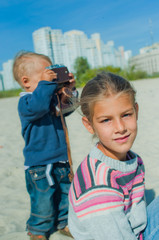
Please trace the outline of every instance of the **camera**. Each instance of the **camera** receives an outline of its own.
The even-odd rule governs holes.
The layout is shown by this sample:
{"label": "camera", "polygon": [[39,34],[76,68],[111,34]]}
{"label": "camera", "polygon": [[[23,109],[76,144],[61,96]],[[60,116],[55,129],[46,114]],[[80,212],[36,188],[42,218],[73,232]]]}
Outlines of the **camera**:
{"label": "camera", "polygon": [[70,82],[69,73],[68,68],[64,65],[60,64],[56,64],[48,67],[45,67],[57,73],[57,78],[52,80],[54,82],[58,84],[57,89],[57,94],[59,98],[60,102],[55,106],[55,112],[58,117],[60,114],[60,109],[62,113],[62,114],[66,114],[75,110],[78,106],[78,92],[75,87],[73,82],[73,87],[71,82],[70,84]]}
{"label": "camera", "polygon": [[53,83],[54,82],[60,85],[65,85],[65,83],[68,83],[69,85],[69,80],[70,80],[69,76],[69,72],[67,67],[61,64],[54,64],[56,65],[52,65],[48,67],[45,68],[48,69],[49,69],[55,72],[56,74],[57,72],[57,79],[53,79]]}

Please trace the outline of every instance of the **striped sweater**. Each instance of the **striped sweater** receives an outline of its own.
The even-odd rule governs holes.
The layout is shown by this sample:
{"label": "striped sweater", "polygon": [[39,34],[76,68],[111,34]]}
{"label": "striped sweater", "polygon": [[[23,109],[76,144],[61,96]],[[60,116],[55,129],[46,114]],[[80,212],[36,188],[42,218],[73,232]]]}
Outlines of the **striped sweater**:
{"label": "striped sweater", "polygon": [[95,146],[87,157],[83,161],[78,168],[75,174],[69,193],[69,215],[68,219],[70,231],[76,240],[111,240],[115,239],[120,240],[129,240],[142,239],[141,231],[145,228],[147,219],[146,214],[146,208],[144,198],[144,192],[145,188],[144,183],[144,166],[140,157],[130,150],[127,154],[127,161],[120,161],[112,159],[106,156]]}

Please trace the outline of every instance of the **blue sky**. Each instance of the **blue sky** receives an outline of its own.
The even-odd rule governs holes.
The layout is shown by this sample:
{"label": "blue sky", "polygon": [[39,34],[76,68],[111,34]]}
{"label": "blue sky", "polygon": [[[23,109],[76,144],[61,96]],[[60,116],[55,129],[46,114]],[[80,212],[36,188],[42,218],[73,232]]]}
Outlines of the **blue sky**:
{"label": "blue sky", "polygon": [[[12,59],[18,51],[23,50],[34,51],[33,46],[32,33],[36,30],[42,27],[48,26],[54,29],[61,29],[63,33],[74,29],[84,31],[88,37],[92,34],[97,32],[101,34],[101,38],[105,43],[110,40],[115,41],[115,47],[124,46],[125,50],[132,50],[134,56],[138,53],[139,48],[150,45],[152,40],[150,30],[151,29],[153,33],[153,42],[159,42],[159,0],[51,0],[1,0],[0,3],[0,71],[2,68],[2,63]],[[152,22],[150,27],[149,18]]]}

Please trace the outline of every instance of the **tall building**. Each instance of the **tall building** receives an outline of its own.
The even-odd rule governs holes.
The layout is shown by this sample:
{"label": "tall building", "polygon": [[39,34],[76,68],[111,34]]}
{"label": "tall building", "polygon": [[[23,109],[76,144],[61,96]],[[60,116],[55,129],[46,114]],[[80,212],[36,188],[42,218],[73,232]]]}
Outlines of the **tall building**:
{"label": "tall building", "polygon": [[88,39],[87,43],[86,52],[86,57],[91,68],[95,68],[99,66],[99,62],[98,58],[99,60],[98,50],[97,50],[95,41],[91,38],[92,39]]}
{"label": "tall building", "polygon": [[95,48],[97,49],[97,57],[98,63],[97,61],[97,66],[102,66],[104,65],[103,58],[103,50],[102,52],[103,48],[103,42],[101,40],[100,35],[99,33],[95,33],[91,35],[91,39],[93,40],[95,44]]}
{"label": "tall building", "polygon": [[[103,42],[99,33],[94,33],[88,38],[86,34],[82,31],[76,30],[72,30],[64,33],[59,29],[52,29],[49,27],[43,27],[33,32],[32,36],[33,38],[34,51],[49,56],[53,64],[63,64],[67,66],[70,72],[74,72],[74,67],[75,61],[77,57],[85,57],[87,60],[91,68],[94,68],[111,65],[115,67],[120,67],[122,68],[127,67],[129,60],[131,56],[131,51],[124,51],[124,48],[121,46],[116,49],[113,41],[109,41],[106,43]],[[6,90],[14,88],[19,88],[19,85],[13,80],[12,69],[13,60],[7,60],[9,61],[3,64],[3,70],[0,74],[0,90]],[[157,51],[159,51],[156,49],[150,52],[154,54],[152,60],[148,60],[153,68],[148,71],[151,72],[158,71],[159,63],[158,55]],[[144,54],[149,54],[150,49],[143,49]],[[154,59],[154,55],[157,56]]]}
{"label": "tall building", "polygon": [[110,41],[105,44],[102,40],[99,33],[95,33],[91,35],[91,38],[88,38],[84,32],[77,30],[73,30],[66,32],[63,34],[61,30],[57,29],[52,29],[49,27],[45,27],[37,30],[33,33],[33,39],[35,52],[45,54],[49,56],[52,60],[53,64],[63,64],[67,66],[70,71],[74,71],[74,64],[77,57],[83,57],[87,58],[89,64],[92,68],[105,66],[110,65],[117,66],[123,68],[127,65],[129,59],[125,59],[125,56],[129,57],[129,55],[125,55],[124,47],[115,48],[113,41]]}
{"label": "tall building", "polygon": [[63,49],[65,45],[64,41],[64,37],[63,36],[62,31],[57,29],[58,30],[51,30],[51,40],[52,44],[53,58],[55,63],[60,63],[62,64],[64,60],[63,57],[64,53],[63,55],[63,50],[60,49]]}
{"label": "tall building", "polygon": [[14,80],[12,70],[13,64],[13,60],[8,60],[7,62],[3,63],[3,70],[2,74],[3,84],[1,82],[3,89],[1,90],[8,90],[13,89],[20,88],[19,84]]}
{"label": "tall building", "polygon": [[3,76],[3,72],[1,70],[0,75],[0,91],[4,91],[5,90],[4,85]]}
{"label": "tall building", "polygon": [[124,51],[125,61],[125,65],[128,66],[129,64],[129,60],[132,56],[132,51],[130,50],[126,50],[128,51]]}
{"label": "tall building", "polygon": [[135,56],[131,58],[130,59],[130,65],[135,67],[136,70],[140,70],[144,71],[149,74],[151,75],[155,73],[159,73],[159,43],[155,43],[155,44],[140,49],[140,54]]}
{"label": "tall building", "polygon": [[72,71],[73,70],[74,64],[77,57],[87,57],[86,55],[86,51],[85,51],[87,44],[87,37],[84,32],[75,30],[73,30],[64,33],[65,44],[66,44],[69,56],[70,67]]}
{"label": "tall building", "polygon": [[108,65],[112,65],[116,67],[117,66],[115,56],[115,50],[114,41],[108,41],[107,44],[106,43],[103,47],[103,55],[102,53],[103,57],[103,65],[107,66]]}
{"label": "tall building", "polygon": [[35,52],[38,53],[47,55],[51,60],[53,62],[54,62],[53,53],[52,43],[51,34],[51,28],[49,27],[44,27],[42,28],[41,28],[33,32],[33,43]]}

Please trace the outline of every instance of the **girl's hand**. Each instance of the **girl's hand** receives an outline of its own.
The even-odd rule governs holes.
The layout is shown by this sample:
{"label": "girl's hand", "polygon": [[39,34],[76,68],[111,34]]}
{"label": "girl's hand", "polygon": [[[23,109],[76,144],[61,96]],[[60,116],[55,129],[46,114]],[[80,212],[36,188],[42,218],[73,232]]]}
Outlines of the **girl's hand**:
{"label": "girl's hand", "polygon": [[50,81],[50,83],[53,79],[57,79],[57,74],[53,71],[49,69],[44,69],[44,70],[41,75],[41,80]]}

